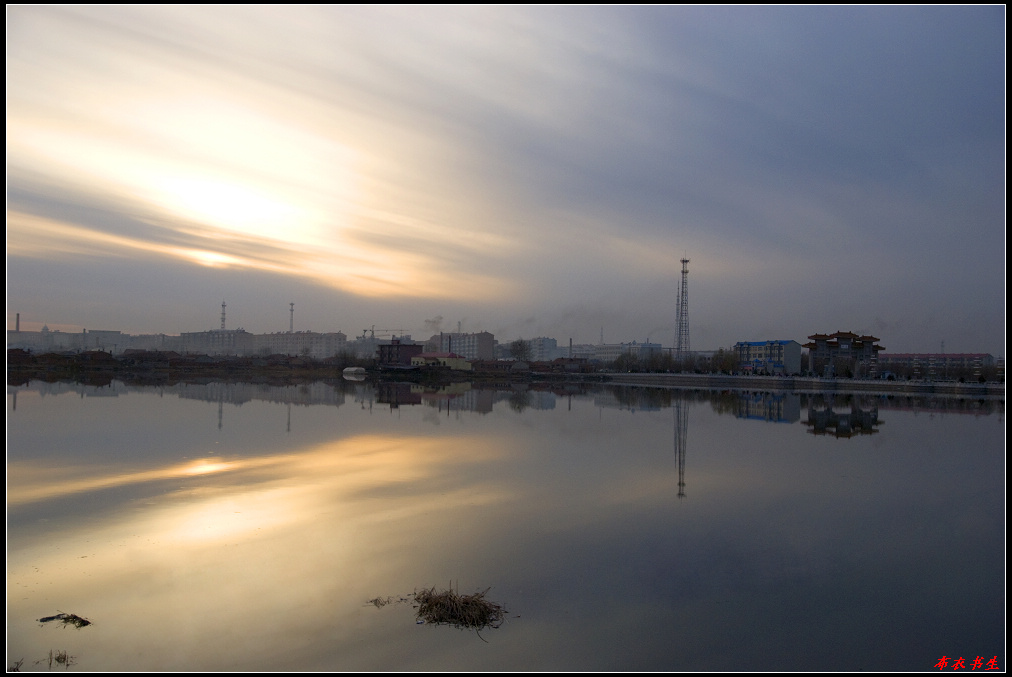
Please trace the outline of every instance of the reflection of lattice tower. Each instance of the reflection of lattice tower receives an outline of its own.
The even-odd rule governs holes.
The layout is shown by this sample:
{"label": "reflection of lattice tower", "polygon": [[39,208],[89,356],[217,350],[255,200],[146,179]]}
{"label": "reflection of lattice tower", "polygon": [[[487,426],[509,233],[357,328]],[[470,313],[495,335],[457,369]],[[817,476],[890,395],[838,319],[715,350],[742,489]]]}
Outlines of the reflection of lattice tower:
{"label": "reflection of lattice tower", "polygon": [[677,323],[676,355],[676,359],[682,360],[688,357],[690,352],[688,310],[687,289],[687,280],[689,259],[685,258],[681,259],[682,266]]}
{"label": "reflection of lattice tower", "polygon": [[682,399],[681,395],[677,395],[673,404],[675,423],[675,449],[678,468],[678,491],[677,496],[680,499],[685,497],[685,458],[687,442],[687,431],[688,423],[687,419],[688,409],[688,401]]}

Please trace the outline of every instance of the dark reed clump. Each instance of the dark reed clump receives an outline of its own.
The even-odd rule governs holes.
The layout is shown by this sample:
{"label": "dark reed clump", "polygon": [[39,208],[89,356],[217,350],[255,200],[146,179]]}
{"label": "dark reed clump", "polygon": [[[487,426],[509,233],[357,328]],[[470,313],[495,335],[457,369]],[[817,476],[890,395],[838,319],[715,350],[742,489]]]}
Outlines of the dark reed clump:
{"label": "dark reed clump", "polygon": [[480,630],[487,627],[498,628],[504,622],[506,610],[500,605],[484,598],[489,589],[470,595],[460,595],[451,589],[439,593],[433,588],[414,593],[414,598],[417,603],[417,618],[426,623],[451,625],[455,627]]}

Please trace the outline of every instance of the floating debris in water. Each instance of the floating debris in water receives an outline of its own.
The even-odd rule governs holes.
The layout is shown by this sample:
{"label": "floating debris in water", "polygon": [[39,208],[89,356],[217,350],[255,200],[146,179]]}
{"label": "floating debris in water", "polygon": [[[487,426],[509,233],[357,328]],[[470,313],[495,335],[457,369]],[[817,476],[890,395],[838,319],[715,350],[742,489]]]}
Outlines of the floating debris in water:
{"label": "floating debris in water", "polygon": [[81,628],[92,624],[92,621],[77,615],[60,612],[57,615],[44,617],[37,620],[41,623],[47,623],[57,621],[63,624],[63,626],[72,625],[77,628]]}
{"label": "floating debris in water", "polygon": [[405,603],[411,601],[408,597],[402,596],[390,596],[383,598],[379,597],[369,600],[368,599],[368,604],[374,605],[375,607],[380,608],[387,605],[397,603]]}
{"label": "floating debris in water", "polygon": [[460,595],[451,588],[438,593],[435,587],[420,591],[416,591],[406,596],[396,596],[378,597],[368,600],[368,604],[381,608],[390,604],[412,602],[417,611],[416,624],[450,625],[462,629],[466,628],[479,631],[488,627],[499,628],[505,621],[506,610],[500,605],[485,599],[485,595],[491,588],[469,595]]}
{"label": "floating debris in water", "polygon": [[480,630],[488,627],[499,628],[505,620],[505,609],[499,604],[486,600],[484,596],[490,589],[470,595],[460,595],[451,589],[438,593],[434,587],[414,594],[415,600],[418,604],[417,611],[417,619],[428,624],[445,624],[460,628],[466,628]]}
{"label": "floating debris in water", "polygon": [[[76,664],[76,657],[71,655],[66,651],[56,651],[50,650],[48,657],[48,669],[51,670],[55,661],[58,665],[62,665],[66,668]],[[36,665],[40,665],[47,661],[45,658],[34,663]],[[18,669],[14,671],[20,671],[20,661],[16,666]]]}
{"label": "floating debris in water", "polygon": [[69,667],[75,663],[75,657],[69,655],[67,651],[58,651],[54,653],[51,649],[50,654],[50,669],[54,660],[57,664]]}

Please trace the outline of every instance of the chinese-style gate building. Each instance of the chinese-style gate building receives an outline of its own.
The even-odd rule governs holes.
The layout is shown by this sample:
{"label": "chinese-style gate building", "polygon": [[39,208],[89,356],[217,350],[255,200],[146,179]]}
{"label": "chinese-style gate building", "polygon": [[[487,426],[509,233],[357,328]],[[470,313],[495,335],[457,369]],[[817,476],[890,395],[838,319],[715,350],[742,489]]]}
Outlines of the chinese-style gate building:
{"label": "chinese-style gate building", "polygon": [[851,332],[838,332],[829,335],[817,334],[809,336],[810,342],[802,346],[809,349],[810,367],[814,373],[826,376],[850,376],[854,377],[875,376],[878,370],[877,354],[885,348],[877,344],[878,338],[866,335],[860,336]]}

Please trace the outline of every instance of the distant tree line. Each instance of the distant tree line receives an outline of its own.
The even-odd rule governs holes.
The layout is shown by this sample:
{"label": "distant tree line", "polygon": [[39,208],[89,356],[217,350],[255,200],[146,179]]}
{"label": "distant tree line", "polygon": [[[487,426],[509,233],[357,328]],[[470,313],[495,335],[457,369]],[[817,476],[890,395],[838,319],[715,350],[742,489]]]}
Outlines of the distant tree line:
{"label": "distant tree line", "polygon": [[701,373],[718,373],[731,374],[737,371],[737,363],[736,352],[730,348],[726,349],[721,348],[708,360],[695,355],[690,355],[681,359],[676,358],[671,352],[651,352],[648,356],[640,357],[631,353],[624,353],[608,365],[610,369],[623,372],[678,372]]}

